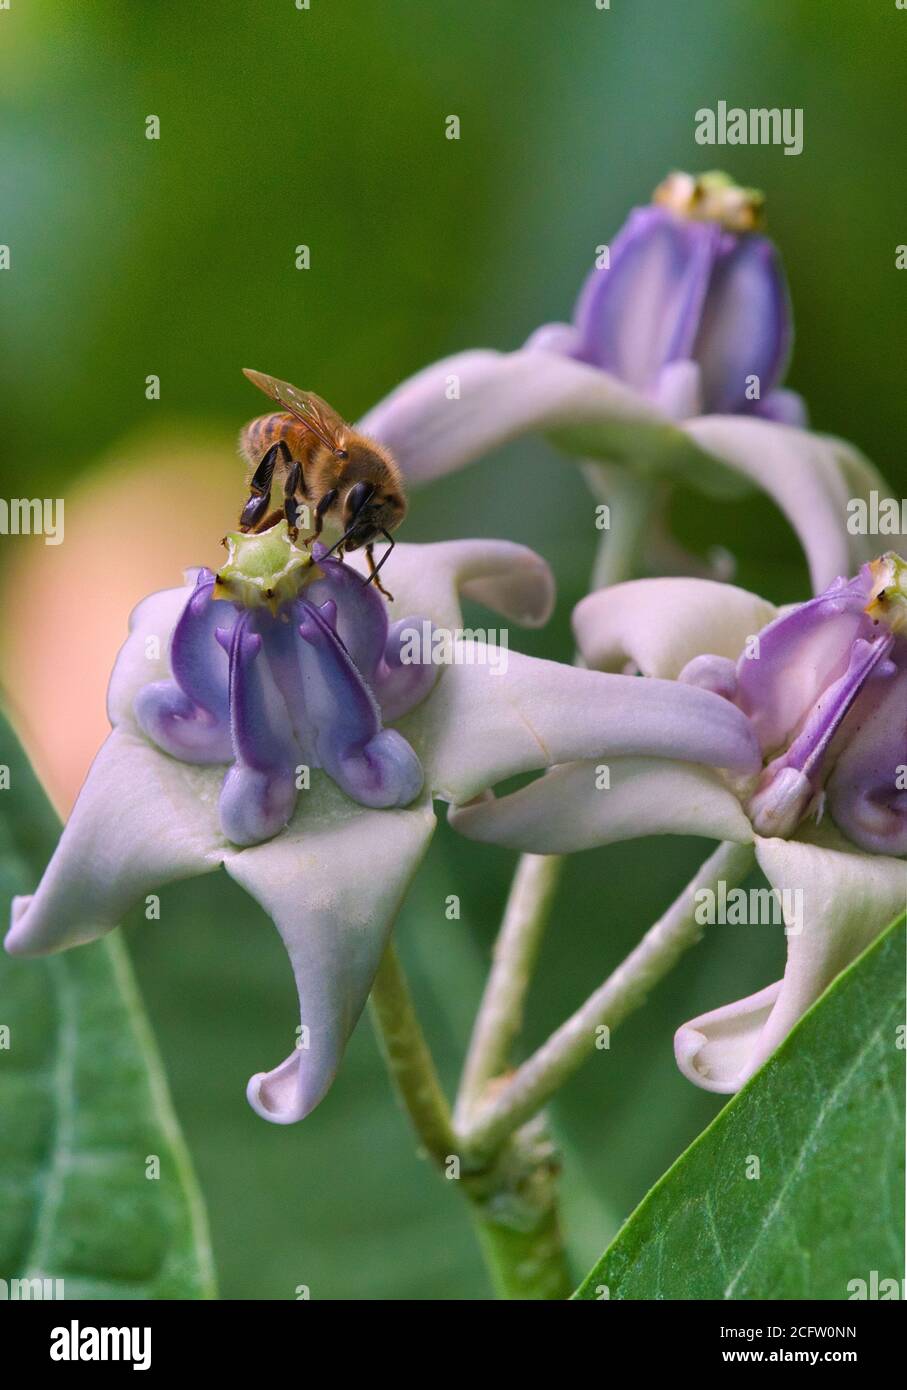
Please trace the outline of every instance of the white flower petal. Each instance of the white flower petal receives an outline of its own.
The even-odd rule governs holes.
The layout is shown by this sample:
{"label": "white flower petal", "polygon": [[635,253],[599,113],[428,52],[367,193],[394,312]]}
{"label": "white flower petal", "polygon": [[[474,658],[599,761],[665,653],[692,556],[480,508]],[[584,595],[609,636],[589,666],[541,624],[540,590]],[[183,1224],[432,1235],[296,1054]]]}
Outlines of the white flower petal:
{"label": "white flower petal", "polygon": [[364,1006],[402,898],[428,846],[435,820],[428,800],[403,810],[366,810],[350,802],[324,775],[314,775],[311,789],[300,796],[301,807],[289,828],[271,841],[230,856],[225,868],[261,905],[277,924],[291,961],[299,994],[301,1031],[298,1044],[278,1068],[251,1077],[247,1092],[250,1104],[265,1119],[282,1125],[302,1119],[320,1102],[333,1081],[347,1041]]}
{"label": "white flower petal", "polygon": [[674,1047],[677,1064],[684,1076],[702,1089],[727,1095],[738,1090],[752,1070],[751,1062],[768,1019],[777,1000],[783,982],[778,981],[753,995],[703,1014],[680,1027],[675,1034]]}
{"label": "white flower petal", "polygon": [[511,775],[578,760],[626,755],[659,756],[752,772],[762,760],[748,720],[736,707],[714,694],[675,682],[608,675],[486,647],[480,643],[464,643],[455,650],[455,663],[443,670],[432,697],[399,724],[422,759],[427,779],[439,798],[461,804]]}
{"label": "white flower petal", "polygon": [[770,882],[783,893],[802,894],[803,914],[802,930],[788,932],[788,959],[781,994],[759,1049],[758,1063],[770,1054],[802,1014],[842,969],[852,962],[907,905],[907,862],[885,856],[871,855],[856,849],[830,826],[812,830],[812,841],[772,839],[757,841],[757,860]]}
{"label": "white flower petal", "polygon": [[597,785],[601,764],[593,761],[563,764],[514,793],[500,798],[491,797],[449,810],[449,823],[467,838],[540,854],[568,853],[636,837],[661,834],[700,835],[711,839],[746,843],[752,839],[752,830],[739,802],[711,769],[654,758],[616,758],[607,762],[609,784],[605,790]]}
{"label": "white flower petal", "polygon": [[217,817],[217,799],[224,770],[187,765],[166,756],[125,726],[110,734],[94,761],[56,849],[34,895],[13,899],[12,924],[4,945],[14,955],[41,955],[95,939],[113,928],[130,908],[163,884],[210,871],[219,865],[227,849]]}
{"label": "white flower petal", "polygon": [[363,418],[359,428],[391,449],[409,479],[425,482],[464,466],[512,439],[534,432],[549,434],[569,452],[618,462],[645,459],[647,464],[685,467],[692,477],[707,475],[720,488],[720,469],[653,403],[606,372],[557,353],[533,346],[509,353],[480,350],[461,353],[433,364],[402,384]]}
{"label": "white flower petal", "polygon": [[829,826],[812,829],[807,840],[756,839],[758,862],[772,885],[781,893],[788,923],[788,960],[783,980],[754,996],[709,1012],[681,1027],[675,1041],[678,1063],[686,1076],[707,1089],[727,1093],[735,1092],[767,1059],[838,974],[852,962],[907,905],[907,862],[860,852]]}
{"label": "white flower petal", "polygon": [[[823,440],[833,450],[844,480],[849,500],[860,499],[868,503],[874,490],[880,498],[892,495],[892,490],[877,468],[863,455],[849,443],[836,437],[822,436]],[[854,534],[848,529],[851,563],[849,572],[854,573],[864,563],[876,558],[883,546],[878,536],[873,533],[871,526],[867,526],[865,534]]]}
{"label": "white flower petal", "polygon": [[[390,607],[392,618],[419,616],[427,618],[437,626],[452,631],[462,624],[459,595],[474,599],[511,620],[528,627],[542,626],[551,615],[555,594],[554,580],[548,564],[530,548],[507,541],[471,539],[427,544],[397,543],[382,573],[382,578],[395,597]],[[346,562],[364,574],[368,572],[361,551],[348,554]]]}
{"label": "white flower petal", "polygon": [[821,592],[837,577],[851,575],[865,558],[865,540],[849,535],[847,504],[853,490],[844,470],[870,469],[870,465],[840,440],[773,422],[737,416],[706,416],[685,423],[684,430],[704,448],[752,481],[772,497],[799,537],[808,561],[814,592]]}
{"label": "white flower petal", "polygon": [[731,585],[697,578],[668,578],[631,581],[592,593],[575,606],[573,617],[574,633],[585,663],[598,670],[621,670],[629,660],[645,675],[676,679],[685,665],[697,655],[708,653],[737,660],[747,638],[756,633],[776,616],[776,609],[764,599]]}
{"label": "white flower petal", "polygon": [[[806,552],[815,591],[820,592],[838,575],[852,573],[866,557],[867,539],[848,532],[847,501],[881,482],[868,462],[842,441],[771,421],[743,416],[704,416],[677,424],[651,400],[601,370],[535,345],[514,352],[472,351],[444,359],[405,382],[367,414],[360,427],[392,449],[409,478],[424,482],[466,465],[507,442],[530,432],[545,433],[569,453],[664,473],[681,472],[692,484],[719,495],[735,492],[734,479],[756,485],[772,497],[792,525]],[[666,382],[666,400],[676,405]]]}

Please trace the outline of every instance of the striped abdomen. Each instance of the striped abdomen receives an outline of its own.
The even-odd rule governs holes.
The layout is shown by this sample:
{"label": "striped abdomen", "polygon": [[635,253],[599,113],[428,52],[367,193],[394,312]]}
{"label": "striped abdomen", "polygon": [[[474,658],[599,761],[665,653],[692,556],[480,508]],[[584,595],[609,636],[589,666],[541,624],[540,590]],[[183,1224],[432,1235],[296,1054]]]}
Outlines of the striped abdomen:
{"label": "striped abdomen", "polygon": [[256,468],[269,447],[280,440],[285,441],[295,459],[305,460],[312,443],[312,434],[290,414],[283,412],[276,412],[253,419],[242,430],[240,436],[240,451],[252,469]]}

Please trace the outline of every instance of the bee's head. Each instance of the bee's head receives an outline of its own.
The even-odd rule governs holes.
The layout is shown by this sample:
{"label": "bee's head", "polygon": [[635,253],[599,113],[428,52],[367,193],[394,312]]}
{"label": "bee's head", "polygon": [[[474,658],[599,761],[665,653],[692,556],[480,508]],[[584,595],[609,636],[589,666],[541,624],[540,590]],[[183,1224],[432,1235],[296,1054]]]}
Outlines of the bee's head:
{"label": "bee's head", "polygon": [[363,481],[354,484],[348,491],[344,500],[343,519],[343,531],[349,533],[343,547],[348,551],[356,550],[381,538],[383,532],[393,530],[403,518],[405,511],[405,503],[401,495],[392,485],[386,488]]}

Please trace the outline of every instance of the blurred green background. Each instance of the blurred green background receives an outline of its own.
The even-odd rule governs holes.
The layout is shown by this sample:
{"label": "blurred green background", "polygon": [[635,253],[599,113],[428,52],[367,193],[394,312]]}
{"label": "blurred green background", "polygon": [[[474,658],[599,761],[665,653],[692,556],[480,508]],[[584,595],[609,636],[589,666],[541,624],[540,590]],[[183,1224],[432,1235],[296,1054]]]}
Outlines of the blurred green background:
{"label": "blurred green background", "polygon": [[[16,0],[0,17],[0,242],[12,247],[12,270],[0,274],[0,496],[57,494],[138,430],[201,428],[231,456],[237,427],[259,407],[238,369],[249,364],[317,390],[351,419],[426,361],[471,345],[517,346],[539,322],[566,317],[595,250],[671,168],[725,166],[739,181],[763,187],[791,283],[798,338],[789,382],[807,397],[815,426],[852,438],[904,492],[902,428],[907,273],[895,270],[896,245],[907,241],[903,164],[904,70],[907,18],[891,0],[685,0],[616,0],[603,12],[590,0],[315,0],[302,12],[289,0],[196,4],[152,0],[62,7],[47,0]],[[129,925],[131,947],[208,1203],[224,1296],[291,1299],[301,1283],[317,1298],[469,1298],[489,1292],[463,1207],[418,1157],[389,1093],[367,1021],[359,1027],[335,1090],[311,1119],[291,1130],[263,1124],[243,1100],[248,1075],[284,1057],[296,1010],[291,974],[273,928],[234,885],[221,878],[177,886],[163,894],[161,922]],[[770,929],[719,928],[575,1079],[553,1107],[577,1275],[590,1263],[625,1214],[721,1104],[680,1079],[670,1041],[680,1021],[777,978],[784,944]],[[585,587],[597,536],[580,473],[538,441],[526,441],[413,497],[407,540],[487,533],[525,541],[546,554],[559,580],[559,608],[548,630],[525,638],[526,650],[569,658],[569,611]],[[569,864],[529,1011],[528,1040],[539,1041],[615,965],[703,858],[703,843],[677,840],[584,853]],[[398,935],[429,1036],[452,1084],[512,869],[513,855],[467,846],[442,829],[404,910]],[[674,503],[675,530],[696,550],[725,543],[738,557],[738,581],[780,600],[805,595],[805,569],[788,528],[765,499],[718,505],[684,493]],[[703,151],[693,142],[693,112],[724,98],[732,104],[803,107],[805,151],[794,159],[773,147]],[[445,895],[462,895],[462,921],[445,920]],[[296,244],[311,246],[311,270],[294,269]],[[161,377],[161,402],[145,400],[145,377]],[[448,114],[461,117],[461,140],[443,138]],[[160,116],[161,140],[145,140],[146,115]],[[26,541],[0,540],[0,566]]]}

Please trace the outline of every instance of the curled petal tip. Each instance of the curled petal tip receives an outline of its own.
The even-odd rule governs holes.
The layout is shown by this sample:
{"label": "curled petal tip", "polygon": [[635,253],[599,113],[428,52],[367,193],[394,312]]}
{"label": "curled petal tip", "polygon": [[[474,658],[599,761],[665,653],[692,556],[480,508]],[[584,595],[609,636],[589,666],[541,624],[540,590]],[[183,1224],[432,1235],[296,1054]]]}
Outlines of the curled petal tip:
{"label": "curled petal tip", "polygon": [[323,1099],[333,1079],[333,1073],[323,1078],[311,1092],[305,1086],[304,1064],[301,1052],[295,1052],[271,1072],[256,1073],[249,1080],[246,1092],[248,1103],[260,1117],[274,1124],[287,1125],[295,1123],[307,1117]]}
{"label": "curled petal tip", "polygon": [[783,986],[780,980],[753,995],[721,1007],[681,1025],[675,1033],[674,1044],[676,1062],[682,1074],[700,1088],[719,1094],[734,1094],[769,1054],[780,1039],[766,1042],[765,1029]]}
{"label": "curled petal tip", "polygon": [[29,906],[33,900],[33,895],[14,896],[11,903],[10,926],[4,940],[4,950],[11,956],[27,956],[31,954],[39,954],[31,946],[26,921]]}
{"label": "curled petal tip", "polygon": [[[460,583],[460,591],[464,597],[476,600],[522,626],[533,628],[544,626],[553,612],[556,595],[554,576],[547,562],[530,549],[515,545],[511,547],[499,543],[494,553],[489,545],[485,554],[478,553],[473,574],[465,571]],[[478,542],[477,553],[483,549]]]}
{"label": "curled petal tip", "polygon": [[708,1040],[706,1036],[690,1025],[682,1025],[675,1034],[674,1043],[675,1058],[679,1069],[684,1076],[700,1088],[719,1094],[731,1094],[740,1088],[735,1078],[712,1076],[706,1054]]}

